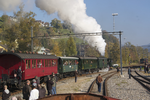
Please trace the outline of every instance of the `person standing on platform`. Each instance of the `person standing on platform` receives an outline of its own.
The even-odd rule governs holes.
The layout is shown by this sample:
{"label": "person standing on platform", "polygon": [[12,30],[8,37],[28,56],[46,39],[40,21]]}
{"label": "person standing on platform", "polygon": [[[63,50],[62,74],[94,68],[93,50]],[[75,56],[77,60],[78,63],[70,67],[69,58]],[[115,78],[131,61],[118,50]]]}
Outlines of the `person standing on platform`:
{"label": "person standing on platform", "polygon": [[18,86],[20,86],[21,85],[22,73],[25,72],[21,70],[21,66],[20,65],[17,71],[18,82]]}
{"label": "person standing on platform", "polygon": [[56,85],[57,79],[54,73],[52,73],[52,78],[51,79],[53,83],[52,88],[52,93],[53,95],[56,94]]}
{"label": "person standing on platform", "polygon": [[31,90],[29,100],[35,100],[39,99],[39,90],[35,89],[37,88],[37,84],[35,83],[33,83],[33,90]]}
{"label": "person standing on platform", "polygon": [[29,100],[31,89],[30,85],[30,81],[28,79],[26,82],[26,85],[24,86],[22,91],[23,95],[23,99],[28,100]]}
{"label": "person standing on platform", "polygon": [[78,73],[76,69],[75,74],[75,82],[77,82],[77,77]]}
{"label": "person standing on platform", "polygon": [[98,92],[101,92],[101,83],[103,80],[101,76],[101,74],[99,74],[96,79],[98,87]]}
{"label": "person standing on platform", "polygon": [[9,100],[10,95],[10,91],[7,89],[7,85],[4,85],[4,92],[2,94],[2,100]]}
{"label": "person standing on platform", "polygon": [[39,99],[45,97],[46,92],[45,88],[41,85],[39,83],[38,87],[39,93]]}
{"label": "person standing on platform", "polygon": [[146,74],[147,70],[147,64],[145,63],[144,71]]}
{"label": "person standing on platform", "polygon": [[50,76],[48,76],[47,85],[46,83],[47,87],[48,95],[52,95],[52,85],[54,84],[53,81],[52,81]]}
{"label": "person standing on platform", "polygon": [[129,79],[131,79],[131,70],[129,66],[128,69]]}
{"label": "person standing on platform", "polygon": [[118,76],[120,77],[119,68],[120,67],[115,68],[117,69]]}
{"label": "person standing on platform", "polygon": [[37,89],[38,87],[40,83],[40,82],[37,76],[35,76],[35,78],[37,85]]}
{"label": "person standing on platform", "polygon": [[142,70],[142,66],[140,66],[140,72]]}

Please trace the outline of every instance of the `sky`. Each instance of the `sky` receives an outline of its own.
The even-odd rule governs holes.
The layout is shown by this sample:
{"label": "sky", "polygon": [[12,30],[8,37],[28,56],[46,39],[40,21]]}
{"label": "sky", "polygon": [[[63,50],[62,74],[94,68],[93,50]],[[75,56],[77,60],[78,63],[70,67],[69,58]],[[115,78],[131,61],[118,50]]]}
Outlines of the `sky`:
{"label": "sky", "polygon": [[[150,0],[84,0],[84,2],[86,5],[86,11],[87,15],[92,17],[96,19],[97,23],[101,25],[102,30],[105,30],[109,32],[113,32],[113,18],[112,13],[119,13],[117,14],[119,15],[114,17],[115,21],[115,31],[123,31],[122,40],[122,44],[124,44],[126,42],[131,42],[132,45],[138,46],[150,44],[150,38],[149,40],[150,34],[150,30],[149,32],[150,26],[150,4]],[[35,13],[36,13],[35,19],[37,20],[41,20],[45,22],[51,22],[51,20],[55,18],[59,19],[59,18],[56,13],[49,15],[44,11],[42,11],[38,8],[35,5],[34,0],[22,0],[25,5],[25,11],[32,11]],[[13,11],[5,12],[3,12],[1,9],[0,11],[0,15],[1,17],[4,13],[6,14],[10,16],[13,16]],[[19,8],[16,8],[16,12],[18,9]],[[117,35],[116,37],[119,39],[119,38]]]}

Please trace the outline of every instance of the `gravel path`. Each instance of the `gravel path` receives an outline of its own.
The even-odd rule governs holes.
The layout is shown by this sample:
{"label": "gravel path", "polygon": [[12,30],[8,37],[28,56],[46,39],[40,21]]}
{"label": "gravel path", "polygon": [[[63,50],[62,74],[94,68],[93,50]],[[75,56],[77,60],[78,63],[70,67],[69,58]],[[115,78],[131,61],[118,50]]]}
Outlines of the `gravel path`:
{"label": "gravel path", "polygon": [[[127,71],[127,68],[126,71],[123,72],[124,77],[120,77],[116,75],[112,76],[108,81],[107,86],[108,84],[108,96],[114,98],[116,98],[124,100],[150,100],[150,92],[142,86],[135,80],[131,77],[131,79],[129,79]],[[94,80],[98,74],[92,74],[94,75],[89,75],[81,77],[78,77],[77,82],[78,83],[75,83],[75,79],[73,78],[65,80],[64,80],[57,82],[57,94],[72,93],[83,93],[87,92],[88,89],[90,85]],[[150,75],[148,74],[144,74],[143,71],[142,72],[138,72],[142,75]],[[107,72],[101,72],[101,75],[105,74]],[[21,96],[22,98],[22,94],[18,94],[17,96]],[[97,86],[95,84],[94,88],[96,89]],[[96,94],[101,94],[99,93],[95,91]]]}
{"label": "gravel path", "polygon": [[[57,83],[57,88],[56,86],[57,92],[57,94],[70,93],[86,93],[88,89],[91,84],[95,79],[98,75],[99,74],[92,74],[94,75],[89,75],[81,77],[78,77],[77,81],[75,84],[75,79],[74,78],[58,82]],[[102,72],[101,75],[105,74],[106,73]]]}
{"label": "gravel path", "polygon": [[[108,93],[110,97],[116,98],[124,100],[150,100],[150,92],[148,91],[146,90],[148,89],[142,88],[144,87],[140,85],[142,84],[140,84],[135,80],[131,77],[131,78],[130,80],[128,74],[127,69],[124,73],[123,71],[124,78],[123,76],[122,78],[116,75],[115,75],[110,79],[108,80],[108,84],[107,82],[109,92]],[[144,72],[140,72],[141,76],[143,73]]]}

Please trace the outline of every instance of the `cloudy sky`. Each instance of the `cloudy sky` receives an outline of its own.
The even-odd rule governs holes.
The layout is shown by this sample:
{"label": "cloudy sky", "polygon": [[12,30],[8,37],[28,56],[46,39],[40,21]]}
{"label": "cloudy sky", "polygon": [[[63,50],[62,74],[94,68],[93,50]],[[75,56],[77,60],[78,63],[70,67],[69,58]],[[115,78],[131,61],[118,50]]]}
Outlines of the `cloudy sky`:
{"label": "cloudy sky", "polygon": [[[113,30],[113,18],[112,13],[118,13],[118,16],[115,16],[115,31],[123,31],[122,40],[123,43],[128,41],[137,46],[148,44],[150,43],[150,38],[149,40],[150,34],[150,30],[149,32],[150,26],[150,4],[150,0],[84,0],[84,2],[86,5],[86,11],[87,15],[92,17],[96,19],[97,23],[101,25],[102,30],[107,30],[105,31],[112,32]],[[35,6],[35,0],[0,0],[0,15],[1,17],[4,13],[8,15],[13,16],[13,10],[18,10],[18,4],[20,4],[20,1],[24,3],[25,5],[25,10],[28,11],[32,11],[36,13],[38,15],[34,18],[37,20],[41,20],[47,22],[51,22],[52,19],[57,18],[59,19],[56,13],[49,15],[44,11],[41,10]],[[15,5],[11,6],[12,2],[10,1],[16,2]],[[2,1],[7,1],[5,2]]]}

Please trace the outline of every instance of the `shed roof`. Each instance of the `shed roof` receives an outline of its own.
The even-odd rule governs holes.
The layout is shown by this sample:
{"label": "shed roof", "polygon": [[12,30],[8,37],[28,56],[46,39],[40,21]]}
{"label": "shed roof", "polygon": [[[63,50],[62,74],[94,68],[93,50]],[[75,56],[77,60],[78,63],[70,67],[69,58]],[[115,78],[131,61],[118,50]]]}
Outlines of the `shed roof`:
{"label": "shed roof", "polygon": [[53,55],[48,55],[36,54],[32,54],[18,53],[0,53],[0,58],[1,56],[10,55],[14,55],[20,58],[21,59],[57,59],[59,58]]}

